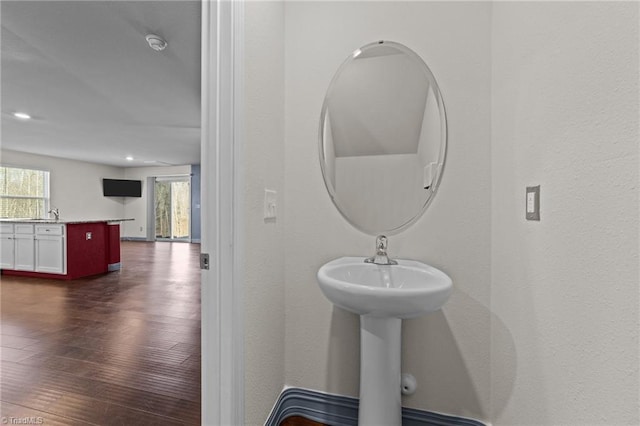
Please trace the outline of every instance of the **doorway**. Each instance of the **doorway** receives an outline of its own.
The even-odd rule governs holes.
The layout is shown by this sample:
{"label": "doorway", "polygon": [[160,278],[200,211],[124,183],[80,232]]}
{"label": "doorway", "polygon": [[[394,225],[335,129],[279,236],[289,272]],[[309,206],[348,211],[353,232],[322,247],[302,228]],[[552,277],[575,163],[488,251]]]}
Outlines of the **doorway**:
{"label": "doorway", "polygon": [[191,238],[191,225],[190,221],[191,213],[191,185],[189,176],[177,176],[173,177],[156,177],[154,180],[154,205],[155,227],[155,241],[179,241],[190,242]]}

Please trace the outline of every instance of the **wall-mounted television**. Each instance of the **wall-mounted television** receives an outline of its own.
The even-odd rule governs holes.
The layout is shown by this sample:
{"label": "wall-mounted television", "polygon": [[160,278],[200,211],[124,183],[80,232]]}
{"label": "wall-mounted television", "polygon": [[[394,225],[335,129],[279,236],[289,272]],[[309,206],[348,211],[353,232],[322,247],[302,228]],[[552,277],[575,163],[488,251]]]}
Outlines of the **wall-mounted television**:
{"label": "wall-mounted television", "polygon": [[142,182],[138,180],[111,179],[103,178],[103,195],[106,197],[142,197]]}

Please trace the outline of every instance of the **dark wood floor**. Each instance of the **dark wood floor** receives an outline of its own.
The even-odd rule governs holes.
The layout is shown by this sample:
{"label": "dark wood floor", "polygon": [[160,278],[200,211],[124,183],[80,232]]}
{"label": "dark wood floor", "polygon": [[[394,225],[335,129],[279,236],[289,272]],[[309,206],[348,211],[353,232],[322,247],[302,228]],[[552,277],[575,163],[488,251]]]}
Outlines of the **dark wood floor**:
{"label": "dark wood floor", "polygon": [[2,422],[12,424],[11,418],[41,417],[43,425],[157,425],[200,424],[200,273],[198,263],[199,245],[163,242],[156,243],[124,242],[122,246],[123,270],[105,275],[69,281],[57,281],[32,278],[3,276],[0,283],[0,393]]}
{"label": "dark wood floor", "polygon": [[328,425],[311,420],[305,418],[300,416],[292,416],[285,419],[281,422],[279,426],[326,426]]}

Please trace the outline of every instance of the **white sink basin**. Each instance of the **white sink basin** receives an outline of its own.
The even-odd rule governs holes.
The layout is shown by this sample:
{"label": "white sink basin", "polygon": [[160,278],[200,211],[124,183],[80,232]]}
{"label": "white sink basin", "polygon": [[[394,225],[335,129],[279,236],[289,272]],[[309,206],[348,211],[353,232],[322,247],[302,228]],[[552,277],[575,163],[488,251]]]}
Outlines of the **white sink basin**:
{"label": "white sink basin", "polygon": [[440,309],[448,299],[452,291],[452,281],[446,274],[435,268],[420,262],[407,260],[397,260],[399,265],[385,266],[365,263],[363,257],[343,257],[327,263],[320,268],[317,275],[320,287],[325,296],[335,305],[356,314],[369,316],[405,319],[418,317],[426,313]]}

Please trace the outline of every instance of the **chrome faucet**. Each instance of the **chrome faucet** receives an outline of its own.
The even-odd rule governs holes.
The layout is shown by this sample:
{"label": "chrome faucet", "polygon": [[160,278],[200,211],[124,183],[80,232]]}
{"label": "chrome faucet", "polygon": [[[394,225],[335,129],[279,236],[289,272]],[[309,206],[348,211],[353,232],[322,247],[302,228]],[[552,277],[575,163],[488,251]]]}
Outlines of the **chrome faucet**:
{"label": "chrome faucet", "polygon": [[387,253],[387,236],[381,235],[376,238],[376,255],[372,257],[365,259],[365,263],[372,263],[380,265],[397,265],[397,261],[388,258]]}
{"label": "chrome faucet", "polygon": [[49,210],[48,214],[53,214],[56,221],[58,221],[60,216],[59,209],[57,208],[56,208]]}

